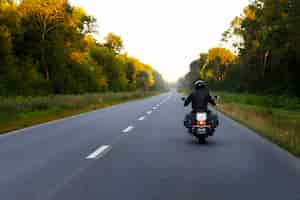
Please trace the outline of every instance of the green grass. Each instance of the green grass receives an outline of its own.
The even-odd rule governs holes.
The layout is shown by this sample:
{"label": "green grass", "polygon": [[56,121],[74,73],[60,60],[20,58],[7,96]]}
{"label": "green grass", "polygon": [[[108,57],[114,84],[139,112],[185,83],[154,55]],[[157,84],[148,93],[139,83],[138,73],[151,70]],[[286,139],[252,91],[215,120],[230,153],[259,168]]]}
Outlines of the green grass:
{"label": "green grass", "polygon": [[221,92],[214,92],[213,95],[219,95],[220,97],[218,109],[229,116],[238,121],[255,130],[260,134],[265,137],[294,154],[295,155],[300,156],[300,103],[299,99],[282,96],[259,96],[251,94],[241,94]]}
{"label": "green grass", "polygon": [[233,102],[246,105],[252,105],[259,106],[267,108],[287,110],[295,111],[299,111],[300,113],[300,100],[299,98],[295,98],[284,96],[273,96],[269,95],[265,96],[261,96],[253,94],[244,93],[240,94],[238,93],[218,92],[214,92],[214,95],[222,96],[221,101],[224,103],[229,103]]}
{"label": "green grass", "polygon": [[158,92],[143,92],[139,91],[139,92],[106,93],[100,94],[72,95],[58,95],[39,97],[0,97],[0,133],[3,133],[14,130],[57,119],[105,107],[124,102],[136,99],[139,99],[158,94]]}

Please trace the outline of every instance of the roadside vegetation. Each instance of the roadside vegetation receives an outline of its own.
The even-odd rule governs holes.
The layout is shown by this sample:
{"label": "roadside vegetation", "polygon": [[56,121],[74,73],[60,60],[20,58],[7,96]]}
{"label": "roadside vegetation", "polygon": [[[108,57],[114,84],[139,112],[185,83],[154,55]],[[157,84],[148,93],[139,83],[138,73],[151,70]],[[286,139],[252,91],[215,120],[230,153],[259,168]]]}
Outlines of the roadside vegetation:
{"label": "roadside vegetation", "polygon": [[159,91],[149,92],[135,91],[137,92],[128,92],[112,93],[96,94],[74,95],[58,95],[35,97],[0,97],[0,133],[4,133],[13,130],[26,127],[40,123],[49,121],[81,113],[86,112],[124,102],[143,98],[159,94]]}
{"label": "roadside vegetation", "polygon": [[[223,90],[235,92],[245,92],[266,95],[300,97],[300,85],[299,78],[300,70],[299,66],[300,50],[300,33],[300,1],[296,0],[255,0],[243,10],[243,14],[233,19],[229,28],[224,33],[220,42],[221,46],[212,48],[206,52],[202,52],[190,65],[190,71],[179,82],[182,87],[190,87],[191,83],[197,79],[201,78],[207,80],[212,88],[216,90]],[[229,49],[223,48],[226,46],[232,47]]]}
{"label": "roadside vegetation", "polygon": [[262,96],[247,94],[220,92],[214,92],[214,94],[220,96],[217,109],[227,115],[253,129],[263,136],[269,139],[280,146],[286,149],[295,155],[300,156],[300,99],[283,96]]}
{"label": "roadside vegetation", "polygon": [[74,6],[67,0],[0,0],[0,133],[87,111],[134,99],[146,97],[167,90],[167,85],[160,74],[151,66],[133,57],[128,56],[125,50],[122,38],[116,34],[110,33],[104,37],[101,43],[94,38],[98,33],[96,19],[87,13],[83,8]]}
{"label": "roadside vegetation", "polygon": [[115,34],[111,33],[104,37],[102,42],[97,41],[93,36],[98,33],[96,19],[90,15],[82,8],[71,5],[68,0],[0,0],[0,96],[42,96],[52,94],[80,94],[102,92],[118,92],[142,90],[155,90],[167,87],[166,86],[160,74],[149,65],[144,63],[138,59],[128,56],[125,50],[122,38]]}
{"label": "roadside vegetation", "polygon": [[220,110],[237,120],[256,130],[260,133],[296,155],[300,155],[299,127],[300,121],[300,82],[298,81],[300,72],[299,64],[300,52],[300,39],[299,35],[300,19],[300,1],[296,0],[255,0],[245,7],[241,15],[234,18],[229,27],[224,33],[220,42],[220,46],[214,47],[206,52],[202,52],[190,65],[190,70],[184,77],[179,80],[179,91],[189,91],[192,87],[194,81],[198,79],[206,80],[211,90],[222,92],[217,92],[221,97],[221,101]]}

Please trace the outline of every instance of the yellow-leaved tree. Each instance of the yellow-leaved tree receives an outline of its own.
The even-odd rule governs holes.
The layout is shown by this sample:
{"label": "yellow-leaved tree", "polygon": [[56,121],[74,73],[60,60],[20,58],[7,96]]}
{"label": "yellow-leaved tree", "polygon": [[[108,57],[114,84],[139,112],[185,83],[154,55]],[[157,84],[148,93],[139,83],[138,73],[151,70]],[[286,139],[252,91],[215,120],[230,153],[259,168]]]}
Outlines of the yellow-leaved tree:
{"label": "yellow-leaved tree", "polygon": [[202,73],[206,75],[206,78],[210,79],[219,80],[224,80],[226,72],[228,67],[235,62],[236,58],[235,54],[234,54],[229,50],[225,48],[213,48],[208,51],[207,59],[207,63],[203,69],[202,68]]}
{"label": "yellow-leaved tree", "polygon": [[23,20],[34,24],[36,29],[40,33],[41,47],[40,49],[41,53],[41,65],[44,71],[45,80],[49,80],[49,68],[46,61],[45,54],[46,45],[45,44],[47,37],[47,35],[64,24],[66,18],[66,14],[65,10],[67,5],[67,0],[23,0],[20,5],[19,10],[20,15]]}

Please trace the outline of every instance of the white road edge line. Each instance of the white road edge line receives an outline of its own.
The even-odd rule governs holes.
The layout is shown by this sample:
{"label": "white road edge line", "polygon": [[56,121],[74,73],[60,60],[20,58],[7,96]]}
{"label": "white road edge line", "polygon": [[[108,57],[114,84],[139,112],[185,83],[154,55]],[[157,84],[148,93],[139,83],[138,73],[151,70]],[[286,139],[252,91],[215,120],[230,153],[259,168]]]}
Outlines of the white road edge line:
{"label": "white road edge line", "polygon": [[130,126],[128,127],[121,132],[126,133],[127,133],[134,129],[134,127],[132,126]]}
{"label": "white road edge line", "polygon": [[145,118],[145,116],[143,116],[138,119],[139,121],[143,121]]}
{"label": "white road edge line", "polygon": [[104,145],[100,147],[88,156],[87,155],[86,159],[100,159],[98,158],[102,157],[112,149],[112,147],[108,145]]}

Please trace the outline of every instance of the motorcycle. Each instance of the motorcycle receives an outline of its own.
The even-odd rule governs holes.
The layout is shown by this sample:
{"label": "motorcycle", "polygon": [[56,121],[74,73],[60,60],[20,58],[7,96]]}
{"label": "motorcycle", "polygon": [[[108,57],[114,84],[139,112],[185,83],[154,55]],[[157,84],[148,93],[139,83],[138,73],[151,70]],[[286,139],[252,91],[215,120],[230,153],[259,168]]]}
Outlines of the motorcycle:
{"label": "motorcycle", "polygon": [[[200,144],[204,144],[206,143],[206,139],[210,136],[213,136],[215,132],[215,130],[219,123],[217,117],[216,117],[215,121],[208,119],[208,115],[210,114],[212,114],[205,111],[197,111],[194,113],[189,114],[192,115],[189,119],[190,121],[188,122],[187,123],[185,119],[185,127],[188,128],[190,134],[197,138]],[[182,100],[185,101],[185,99],[183,96]],[[216,100],[219,97],[215,97]]]}

